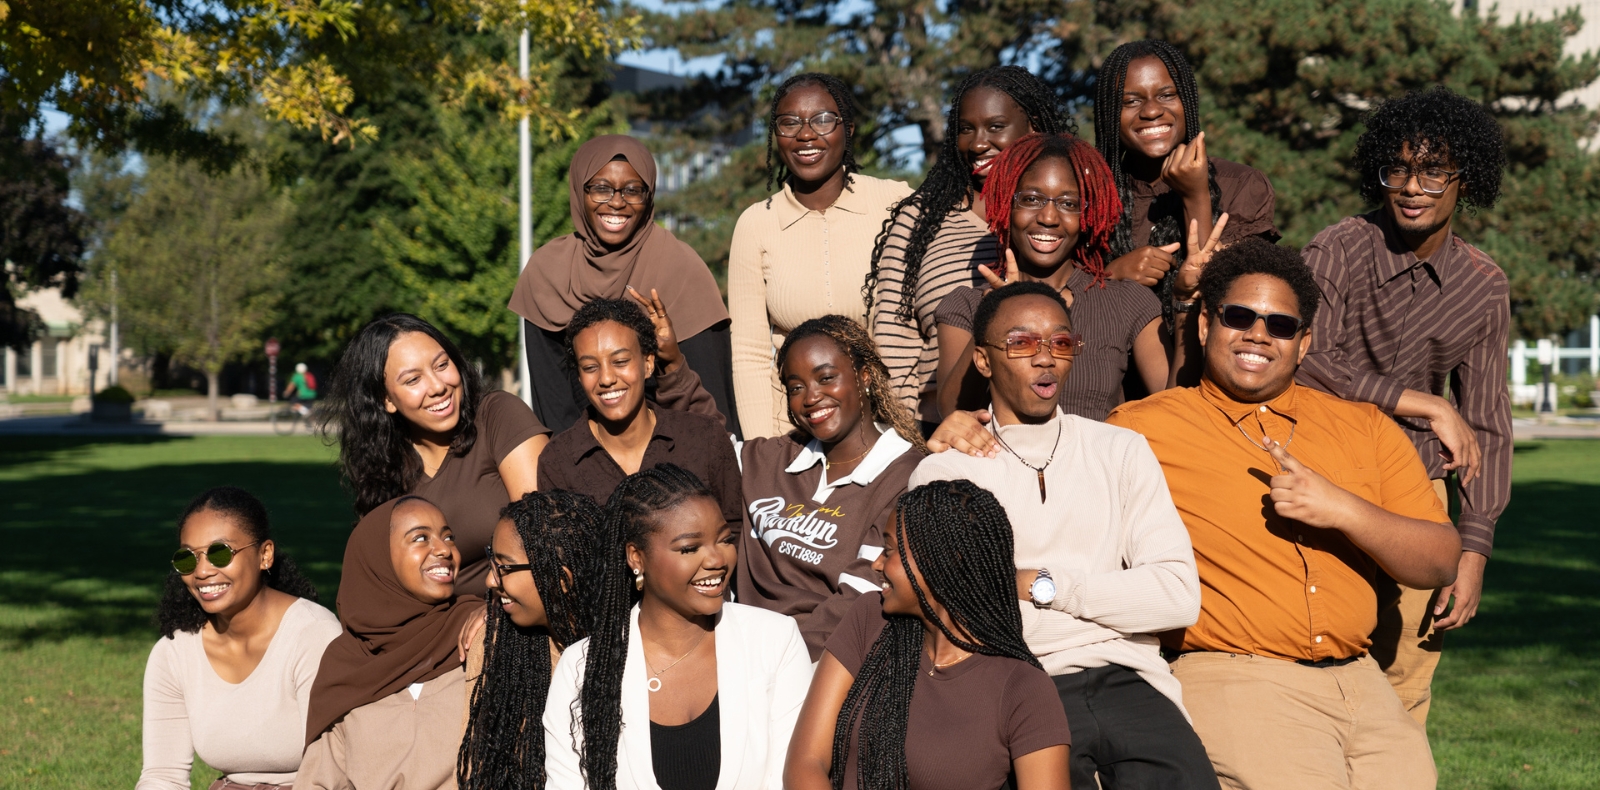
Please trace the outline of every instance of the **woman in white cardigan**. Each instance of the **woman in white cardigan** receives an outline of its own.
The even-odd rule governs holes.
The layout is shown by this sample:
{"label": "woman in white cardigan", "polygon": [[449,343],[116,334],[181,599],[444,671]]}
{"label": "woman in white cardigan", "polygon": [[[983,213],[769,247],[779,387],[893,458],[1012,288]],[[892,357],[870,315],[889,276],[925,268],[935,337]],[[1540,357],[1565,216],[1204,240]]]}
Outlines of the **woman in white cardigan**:
{"label": "woman in white cardigan", "polygon": [[669,463],[632,474],[617,487],[607,507],[605,542],[627,557],[614,557],[590,637],[573,644],[555,670],[544,712],[547,787],[551,790],[780,790],[788,743],[809,685],[813,665],[799,631],[792,618],[724,601],[736,560],[737,535],[721,515],[715,500],[693,474]]}

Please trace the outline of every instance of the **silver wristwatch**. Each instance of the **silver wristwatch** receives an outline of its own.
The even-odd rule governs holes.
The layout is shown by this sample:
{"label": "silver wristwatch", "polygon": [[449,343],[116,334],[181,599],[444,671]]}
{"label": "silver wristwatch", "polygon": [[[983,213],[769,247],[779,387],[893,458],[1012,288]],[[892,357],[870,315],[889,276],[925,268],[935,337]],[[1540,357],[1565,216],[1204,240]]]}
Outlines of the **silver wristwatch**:
{"label": "silver wristwatch", "polygon": [[1057,590],[1053,578],[1048,570],[1042,568],[1037,571],[1037,575],[1030,588],[1030,597],[1033,604],[1040,608],[1048,608],[1056,598]]}

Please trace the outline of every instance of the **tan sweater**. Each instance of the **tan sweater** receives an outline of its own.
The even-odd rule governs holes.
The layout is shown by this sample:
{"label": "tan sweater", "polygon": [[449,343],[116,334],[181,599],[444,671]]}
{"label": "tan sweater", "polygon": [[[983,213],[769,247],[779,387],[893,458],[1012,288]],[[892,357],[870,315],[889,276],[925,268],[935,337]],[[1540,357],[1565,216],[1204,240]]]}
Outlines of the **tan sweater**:
{"label": "tan sweater", "polygon": [[457,757],[462,737],[462,717],[468,703],[466,673],[458,668],[423,684],[418,690],[407,688],[378,701],[354,709],[307,748],[295,786],[299,790],[364,790],[371,788],[414,790],[455,790]]}
{"label": "tan sweater", "polygon": [[779,193],[748,208],[737,222],[730,250],[728,281],[734,385],[740,422],[745,438],[780,436],[792,428],[775,367],[776,350],[789,332],[806,320],[830,314],[842,314],[865,324],[866,319],[862,288],[870,270],[873,247],[893,204],[912,192],[907,183],[854,174],[852,184],[827,211],[809,211],[796,200],[787,184]]}
{"label": "tan sweater", "polygon": [[303,748],[310,691],[327,644],[341,632],[336,615],[315,603],[302,599],[289,606],[259,664],[243,682],[232,685],[217,675],[205,653],[200,633],[176,633],[171,639],[161,639],[151,651],[144,679],[143,766],[136,790],[188,790],[194,754],[237,783],[295,784]]}

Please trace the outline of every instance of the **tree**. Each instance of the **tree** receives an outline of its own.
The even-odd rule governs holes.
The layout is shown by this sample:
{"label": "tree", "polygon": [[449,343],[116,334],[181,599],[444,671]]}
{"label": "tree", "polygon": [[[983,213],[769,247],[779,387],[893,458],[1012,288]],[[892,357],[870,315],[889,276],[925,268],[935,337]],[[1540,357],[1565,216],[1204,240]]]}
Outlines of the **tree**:
{"label": "tree", "polygon": [[[509,369],[516,356],[519,319],[505,307],[518,276],[518,257],[516,185],[517,138],[506,124],[485,123],[483,118],[441,106],[433,114],[439,132],[430,149],[397,158],[392,166],[395,177],[412,204],[402,215],[381,214],[373,220],[374,244],[398,288],[399,302],[455,339],[468,356],[491,370]],[[580,141],[537,144],[533,153],[533,221],[535,246],[572,230],[568,202],[567,169]],[[624,132],[605,106],[586,115],[579,139],[610,132]]]}
{"label": "tree", "polygon": [[26,136],[16,117],[0,111],[0,345],[20,349],[34,341],[37,316],[16,306],[16,297],[22,289],[54,287],[70,298],[78,287],[79,259],[84,250],[82,213],[68,205],[70,160],[41,138]]}
{"label": "tree", "polygon": [[[201,158],[214,171],[227,169],[245,150],[237,140],[192,123],[178,102],[153,98],[147,88],[152,76],[167,81],[193,98],[239,107],[258,100],[269,118],[314,131],[334,143],[374,138],[380,130],[366,118],[349,114],[356,82],[383,74],[425,76],[458,93],[493,96],[514,116],[527,112],[553,133],[566,129],[574,119],[554,101],[560,58],[569,53],[606,56],[636,36],[636,22],[603,0],[399,0],[393,2],[242,0],[5,0],[0,3],[0,110],[35,119],[42,105],[53,105],[70,117],[72,136],[111,151],[128,146]],[[529,80],[519,78],[509,63],[446,50],[444,44],[459,30],[473,30],[511,40],[526,26],[537,50]]]}
{"label": "tree", "polygon": [[209,174],[196,164],[152,157],[135,196],[99,255],[119,272],[119,308],[128,344],[146,354],[169,353],[174,362],[195,367],[207,376],[209,408],[214,418],[218,415],[219,375],[227,362],[251,356],[261,345],[265,329],[273,319],[285,271],[276,248],[288,209],[287,198],[261,174],[242,167],[221,175]]}

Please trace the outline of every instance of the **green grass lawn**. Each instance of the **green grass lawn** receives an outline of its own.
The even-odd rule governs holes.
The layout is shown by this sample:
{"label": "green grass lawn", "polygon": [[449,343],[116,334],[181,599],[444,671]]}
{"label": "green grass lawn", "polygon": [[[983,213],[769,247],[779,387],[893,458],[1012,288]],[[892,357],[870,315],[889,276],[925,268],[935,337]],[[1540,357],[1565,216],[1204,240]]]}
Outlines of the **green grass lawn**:
{"label": "green grass lawn", "polygon": [[[139,774],[141,680],[148,649],[156,637],[150,617],[175,537],[174,518],[191,497],[212,485],[239,484],[261,496],[271,510],[280,546],[296,557],[331,603],[351,514],[332,467],[333,452],[308,436],[115,439],[0,438],[0,519],[8,550],[0,560],[0,739],[0,788],[128,788]],[[1600,771],[1600,520],[1600,441],[1549,441],[1518,445],[1513,503],[1503,520],[1480,614],[1467,629],[1451,634],[1439,672],[1430,727],[1442,788],[1592,788]],[[215,775],[197,765],[194,785],[202,789]]]}

